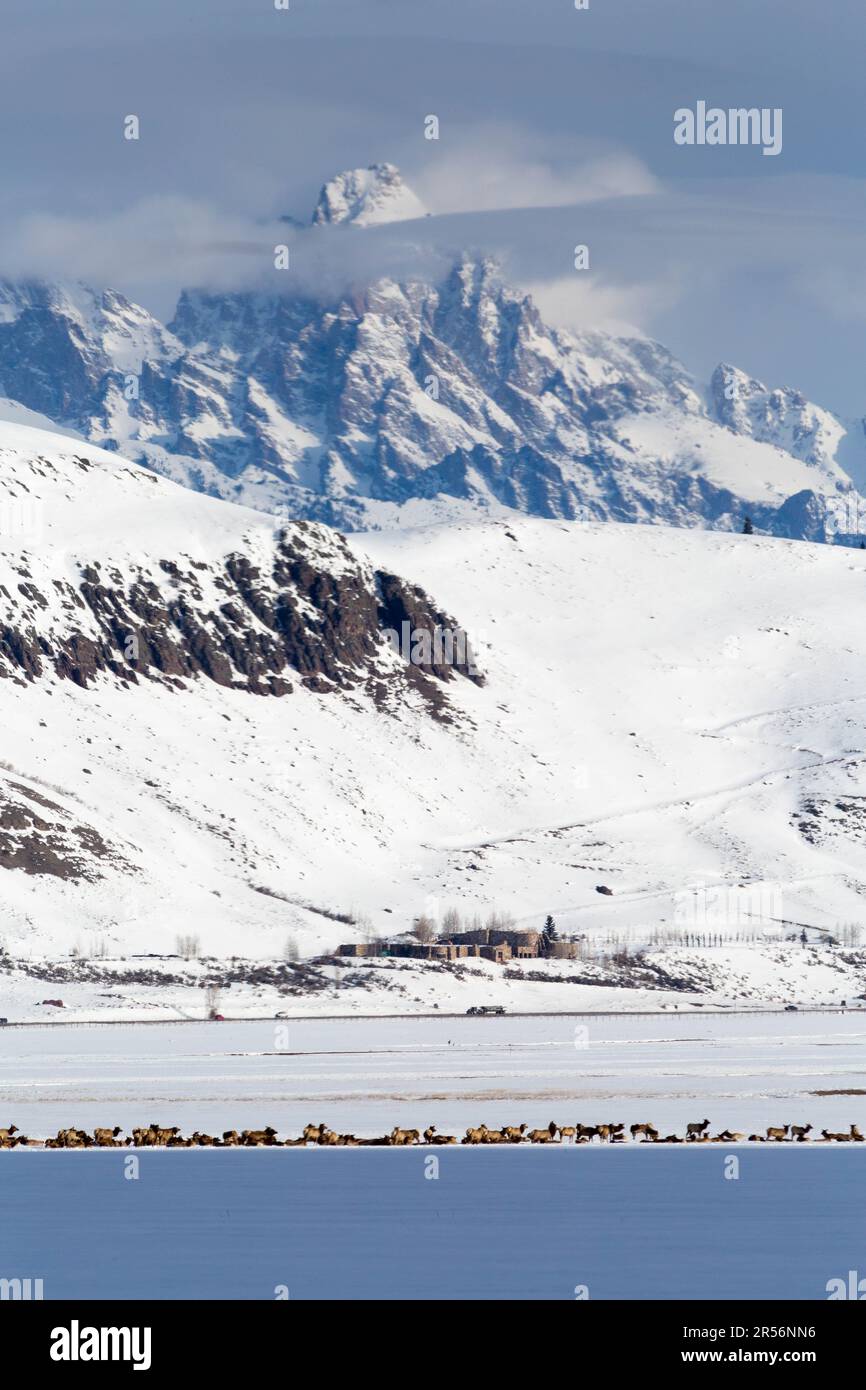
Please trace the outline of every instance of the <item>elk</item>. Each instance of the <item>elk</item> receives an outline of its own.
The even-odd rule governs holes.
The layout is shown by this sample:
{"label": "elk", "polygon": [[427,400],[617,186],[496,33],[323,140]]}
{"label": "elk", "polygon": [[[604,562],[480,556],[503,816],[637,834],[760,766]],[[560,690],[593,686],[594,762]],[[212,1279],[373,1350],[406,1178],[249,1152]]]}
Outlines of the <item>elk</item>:
{"label": "elk", "polygon": [[790,1125],[790,1138],[799,1142],[807,1142],[807,1135],[812,1129],[811,1123],[805,1126],[799,1125]]}
{"label": "elk", "polygon": [[261,1131],[252,1131],[246,1130],[241,1133],[241,1143],[248,1146],[273,1146],[277,1144],[276,1135],[277,1131],[271,1127],[267,1127]]}
{"label": "elk", "polygon": [[710,1120],[705,1118],[705,1121],[688,1123],[686,1129],[686,1139],[693,1140],[705,1134],[709,1126]]}
{"label": "elk", "polygon": [[435,1125],[431,1125],[424,1131],[424,1139],[426,1143],[434,1145],[457,1143],[456,1136],[441,1135],[437,1131]]}
{"label": "elk", "polygon": [[391,1139],[392,1143],[396,1145],[406,1145],[414,1143],[419,1140],[419,1132],[417,1129],[407,1130],[402,1130],[396,1127],[392,1130]]}
{"label": "elk", "polygon": [[93,1145],[93,1141],[89,1135],[84,1130],[69,1129],[59,1131],[57,1135],[56,1147],[89,1147]]}
{"label": "elk", "polygon": [[789,1126],[787,1124],[780,1128],[768,1127],[766,1135],[768,1141],[782,1142],[786,1140],[788,1130]]}
{"label": "elk", "polygon": [[658,1139],[658,1132],[651,1123],[640,1123],[631,1125],[630,1130],[630,1134],[633,1141],[640,1135],[647,1139]]}
{"label": "elk", "polygon": [[178,1126],[173,1126],[167,1129],[161,1128],[153,1122],[150,1126],[150,1131],[153,1137],[151,1143],[157,1146],[166,1146],[170,1140],[178,1135],[180,1131]]}
{"label": "elk", "polygon": [[94,1142],[97,1146],[110,1147],[117,1147],[116,1139],[117,1135],[121,1133],[121,1127],[116,1125],[113,1129],[101,1128],[95,1128],[93,1134]]}
{"label": "elk", "polygon": [[89,1135],[82,1131],[72,1130],[68,1130],[59,1132],[57,1138],[57,1147],[74,1148],[82,1148],[91,1147],[93,1142]]}

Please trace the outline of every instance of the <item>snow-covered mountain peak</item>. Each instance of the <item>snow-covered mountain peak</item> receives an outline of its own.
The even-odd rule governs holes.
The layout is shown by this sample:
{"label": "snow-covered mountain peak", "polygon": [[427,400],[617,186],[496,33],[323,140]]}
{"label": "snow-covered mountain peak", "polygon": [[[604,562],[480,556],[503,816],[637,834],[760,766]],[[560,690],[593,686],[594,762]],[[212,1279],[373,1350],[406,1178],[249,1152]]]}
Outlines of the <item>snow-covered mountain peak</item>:
{"label": "snow-covered mountain peak", "polygon": [[846,425],[830,412],[812,403],[799,391],[789,387],[771,388],[731,364],[721,363],[714,371],[710,385],[712,407],[718,421],[738,434],[781,448],[794,457],[833,475],[844,485],[850,483],[836,462],[840,443],[846,433]]}
{"label": "snow-covered mountain peak", "polygon": [[406,185],[398,168],[391,163],[378,163],[368,167],[341,172],[322,187],[312,220],[314,225],[328,225],[348,223],[361,227],[414,219],[425,216],[427,209],[414,192]]}
{"label": "snow-covered mountain peak", "polygon": [[[505,280],[498,262],[481,251],[452,257],[444,274],[387,275],[318,295],[261,288],[221,292],[203,288],[184,290],[168,326],[112,290],[0,281],[0,417],[48,421],[197,490],[262,510],[359,531],[518,511],[539,516],[739,529],[748,515],[757,529],[785,537],[824,540],[832,512],[834,539],[856,543],[866,505],[852,489],[866,474],[863,422],[845,422],[789,388],[774,390],[730,365],[718,367],[708,392],[666,348],[647,338],[558,330],[546,323],[531,297]],[[424,210],[393,164],[343,172],[324,186],[314,217],[315,224],[366,226],[420,215]],[[835,521],[842,495],[847,520]]]}

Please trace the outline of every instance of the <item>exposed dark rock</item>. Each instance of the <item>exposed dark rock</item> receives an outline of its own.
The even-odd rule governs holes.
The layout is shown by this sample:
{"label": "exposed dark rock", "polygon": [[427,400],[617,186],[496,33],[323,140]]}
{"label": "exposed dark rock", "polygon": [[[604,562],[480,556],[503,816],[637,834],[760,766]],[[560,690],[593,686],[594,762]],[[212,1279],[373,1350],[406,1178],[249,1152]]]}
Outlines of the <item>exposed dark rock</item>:
{"label": "exposed dark rock", "polygon": [[98,866],[101,860],[122,864],[122,858],[93,827],[78,823],[71,813],[53,801],[11,780],[5,787],[0,786],[0,868],[20,870],[31,875],[47,875],[69,880],[94,880],[100,877]]}
{"label": "exposed dark rock", "polygon": [[[238,550],[210,566],[191,567],[184,558],[154,560],[151,572],[139,569],[127,574],[94,560],[81,566],[78,586],[54,580],[55,594],[44,595],[33,581],[19,585],[19,595],[9,601],[0,633],[0,675],[36,680],[52,669],[60,677],[88,689],[100,675],[112,675],[128,685],[144,678],[172,685],[201,676],[222,686],[279,698],[292,692],[294,679],[320,695],[362,687],[376,703],[388,708],[390,694],[402,685],[420,694],[432,714],[449,717],[441,685],[459,675],[483,683],[460,629],[420,590],[391,574],[372,574],[351,553],[343,537],[300,522],[277,534],[265,566]],[[404,663],[394,660],[387,631],[404,623],[432,642],[430,658]],[[56,614],[58,595],[63,619],[54,623],[48,637],[36,627],[37,615],[50,604]],[[225,600],[214,606],[203,596],[204,572]],[[451,648],[436,637],[441,633],[458,636]]]}

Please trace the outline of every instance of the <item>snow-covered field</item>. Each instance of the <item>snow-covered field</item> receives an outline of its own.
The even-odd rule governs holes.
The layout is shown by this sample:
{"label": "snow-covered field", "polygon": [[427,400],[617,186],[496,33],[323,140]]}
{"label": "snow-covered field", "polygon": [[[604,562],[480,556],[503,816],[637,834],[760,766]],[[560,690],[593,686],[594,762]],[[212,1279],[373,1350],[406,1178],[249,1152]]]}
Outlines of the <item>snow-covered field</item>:
{"label": "snow-covered field", "polygon": [[[129,1169],[130,1152],[17,1150],[0,1154],[0,1277],[42,1279],[44,1298],[400,1299],[413,1298],[824,1299],[830,1282],[862,1267],[863,1146],[562,1146],[517,1148],[138,1150],[138,1170]],[[830,1014],[457,1018],[301,1020],[220,1024],[86,1025],[0,1029],[0,1120],[38,1136],[66,1126],[177,1124],[187,1131],[275,1125],[284,1137],[311,1121],[362,1134],[434,1123],[442,1134],[473,1124],[645,1121],[682,1132],[690,1119],[744,1130],[793,1121],[838,1129],[866,1120],[866,1016]]]}
{"label": "snow-covered field", "polygon": [[687,1122],[709,1118],[713,1128],[750,1131],[791,1122],[842,1131],[855,1122],[866,1128],[866,1015],[829,1013],[807,1015],[578,1017],[300,1020],[220,1024],[106,1025],[0,1029],[0,1124],[16,1123],[23,1132],[42,1138],[63,1127],[178,1125],[186,1132],[274,1125],[282,1136],[297,1135],[308,1121],[364,1136],[387,1132],[395,1125],[461,1134],[468,1125],[514,1124],[652,1122],[665,1131],[684,1130]]}

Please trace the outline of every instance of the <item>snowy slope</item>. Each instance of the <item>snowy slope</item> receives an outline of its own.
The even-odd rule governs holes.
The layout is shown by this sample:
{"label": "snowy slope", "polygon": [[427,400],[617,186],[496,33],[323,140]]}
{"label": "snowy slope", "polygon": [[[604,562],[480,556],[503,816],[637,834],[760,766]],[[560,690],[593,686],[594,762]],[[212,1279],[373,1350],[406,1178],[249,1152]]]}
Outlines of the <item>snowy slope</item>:
{"label": "snowy slope", "polygon": [[[360,916],[386,934],[455,903],[467,914],[500,909],[534,924],[550,910],[563,930],[630,934],[637,942],[720,924],[778,933],[777,916],[836,927],[859,917],[866,871],[862,784],[866,654],[856,621],[866,578],[866,552],[736,535],[529,519],[355,537],[350,548],[323,527],[275,528],[273,519],[181,490],[111,455],[19,426],[0,426],[0,476],[5,516],[0,577],[6,608],[0,633],[0,699],[3,717],[0,846],[4,941],[15,953],[46,955],[103,941],[111,954],[174,950],[178,934],[194,932],[206,953],[275,957],[291,934],[304,956],[363,934]],[[404,666],[383,635],[401,601],[415,621],[442,622],[455,613],[468,631],[483,678]]]}
{"label": "snowy slope", "polygon": [[280,953],[289,923],[312,936],[312,948],[344,932],[333,920],[266,895],[278,891],[314,905],[350,902],[352,862],[370,863],[384,847],[386,791],[369,788],[371,748],[381,764],[402,738],[407,767],[429,725],[443,730],[452,717],[447,691],[469,675],[436,666],[406,668],[385,633],[410,617],[414,625],[454,623],[418,591],[356,559],[336,533],[303,523],[279,529],[270,518],[192,494],[110,454],[27,427],[0,425],[0,595],[0,698],[3,708],[0,846],[5,944],[15,949],[63,949],[107,930],[109,945],[126,949],[172,948],[178,931],[195,930],[214,952],[256,945]]}
{"label": "snowy slope", "polygon": [[[358,537],[357,547],[398,569],[411,560],[414,574],[446,603],[461,598],[461,612],[489,681],[484,690],[461,696],[473,706],[495,700],[485,732],[492,739],[501,779],[482,810],[468,808],[437,844],[445,860],[435,889],[444,901],[463,895],[479,905],[492,895],[526,917],[547,909],[568,929],[645,929],[652,924],[692,931],[725,920],[758,930],[776,916],[832,926],[861,917],[866,857],[865,782],[866,648],[855,620],[866,578],[866,553],[749,537],[523,520],[501,525]],[[615,890],[608,899],[594,892],[600,883]]]}

